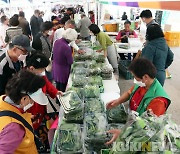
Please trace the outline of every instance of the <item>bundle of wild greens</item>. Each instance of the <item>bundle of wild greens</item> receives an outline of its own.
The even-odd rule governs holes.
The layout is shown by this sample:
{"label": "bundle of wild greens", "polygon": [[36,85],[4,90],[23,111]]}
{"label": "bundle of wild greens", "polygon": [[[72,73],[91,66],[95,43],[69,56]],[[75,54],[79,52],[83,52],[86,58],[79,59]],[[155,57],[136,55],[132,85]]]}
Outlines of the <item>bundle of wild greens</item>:
{"label": "bundle of wild greens", "polygon": [[95,59],[97,63],[104,63],[105,61],[105,57],[103,52],[98,53],[97,51],[94,56],[94,60]]}
{"label": "bundle of wild greens", "polygon": [[103,113],[95,113],[93,114],[86,114],[84,120],[84,135],[85,144],[86,148],[91,150],[94,151],[98,151],[103,148],[106,148],[105,144],[103,144],[109,140],[109,137],[106,132],[107,130],[107,122],[106,115]]}
{"label": "bundle of wild greens", "polygon": [[98,86],[96,85],[91,85],[87,84],[86,86],[85,84],[84,90],[84,94],[85,98],[99,98],[100,94],[100,90]]}
{"label": "bundle of wild greens", "polygon": [[85,113],[104,113],[105,111],[104,104],[100,99],[96,98],[89,98],[91,99],[87,99],[85,102]]}
{"label": "bundle of wild greens", "polygon": [[91,68],[89,69],[95,68],[97,64],[95,60],[88,60],[86,61],[85,62],[85,67],[87,68]]}
{"label": "bundle of wild greens", "polygon": [[75,67],[73,70],[73,74],[76,75],[82,75],[86,76],[88,73],[88,69],[83,67]]}
{"label": "bundle of wild greens", "polygon": [[109,123],[126,123],[128,115],[127,114],[125,110],[125,108],[123,104],[120,105],[115,108],[109,109],[108,108],[106,112],[107,114],[107,118]]}
{"label": "bundle of wild greens", "polygon": [[111,67],[108,65],[104,65],[101,69],[101,76],[103,79],[104,80],[111,80],[112,78],[112,74],[113,70],[112,67]]}
{"label": "bundle of wild greens", "polygon": [[76,153],[83,152],[82,146],[81,129],[80,125],[78,124],[73,124],[62,122],[62,123],[59,128],[58,131],[57,149],[57,152],[60,153],[72,154]]}
{"label": "bundle of wild greens", "polygon": [[86,84],[87,80],[85,76],[83,75],[85,74],[74,74],[72,77],[72,86],[77,87],[82,87]]}
{"label": "bundle of wild greens", "polygon": [[[73,86],[67,90],[70,91],[75,91],[79,97],[83,102],[84,98],[84,91],[83,87],[81,87],[77,86],[78,84],[75,85],[78,87],[75,87]],[[84,83],[83,84],[84,86]]]}
{"label": "bundle of wild greens", "polygon": [[75,91],[66,91],[68,92],[64,93],[64,95],[60,97],[60,103],[61,103],[64,110],[66,114],[73,114],[78,113],[82,111],[84,106],[83,107],[83,103]]}
{"label": "bundle of wild greens", "polygon": [[92,85],[96,85],[100,87],[103,86],[102,77],[98,76],[91,76],[87,78],[88,84]]}

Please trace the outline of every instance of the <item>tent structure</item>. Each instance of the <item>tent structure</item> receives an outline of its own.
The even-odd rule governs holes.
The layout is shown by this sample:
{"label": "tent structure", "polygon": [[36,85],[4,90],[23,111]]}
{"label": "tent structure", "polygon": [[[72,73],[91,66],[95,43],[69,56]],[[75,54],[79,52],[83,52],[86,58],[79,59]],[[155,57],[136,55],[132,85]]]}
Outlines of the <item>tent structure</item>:
{"label": "tent structure", "polygon": [[164,0],[150,0],[152,1],[148,0],[125,0],[127,1],[123,0],[96,0],[102,4],[108,4],[121,6],[134,7],[145,8],[154,9],[171,10],[175,10],[180,11],[180,1],[178,1],[172,0],[174,1],[168,0],[170,1]]}

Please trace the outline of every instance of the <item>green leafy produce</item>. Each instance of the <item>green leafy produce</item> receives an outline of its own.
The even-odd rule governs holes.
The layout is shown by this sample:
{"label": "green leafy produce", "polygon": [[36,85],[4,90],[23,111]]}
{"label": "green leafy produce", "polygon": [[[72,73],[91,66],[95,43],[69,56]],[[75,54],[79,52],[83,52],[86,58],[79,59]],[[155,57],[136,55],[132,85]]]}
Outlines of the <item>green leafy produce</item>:
{"label": "green leafy produce", "polygon": [[91,47],[91,42],[89,41],[80,41],[82,42],[78,43],[78,46],[81,47]]}
{"label": "green leafy produce", "polygon": [[85,67],[87,68],[91,68],[89,69],[95,68],[97,64],[95,60],[87,60],[85,63]]}
{"label": "green leafy produce", "polygon": [[65,112],[64,116],[64,120],[69,123],[77,123],[82,124],[83,123],[84,115],[84,110],[79,111],[81,112],[75,113],[68,113],[66,114]]}
{"label": "green leafy produce", "polygon": [[67,91],[61,98],[60,96],[60,101],[64,109],[65,113],[73,114],[77,113],[82,112],[83,108],[83,103],[79,97],[78,96],[76,92],[72,91]]}
{"label": "green leafy produce", "polygon": [[98,85],[99,87],[103,86],[102,77],[98,76],[92,76],[87,78],[88,84],[94,85]]}
{"label": "green leafy produce", "polygon": [[84,100],[84,92],[83,88],[79,87],[72,87],[67,90],[74,91],[75,91],[81,100]]}
{"label": "green leafy produce", "polygon": [[125,123],[127,120],[127,114],[123,105],[120,105],[115,108],[109,109],[107,110],[107,114],[108,122],[113,123]]}
{"label": "green leafy produce", "polygon": [[73,153],[82,152],[82,147],[81,130],[80,125],[76,124],[71,124],[63,122],[60,126],[58,131],[59,131],[57,143],[57,149],[58,153]]}
{"label": "green leafy produce", "polygon": [[73,74],[76,75],[82,75],[86,76],[87,72],[88,74],[88,69],[87,68],[79,67],[75,67],[73,70]]}
{"label": "green leafy produce", "polygon": [[86,85],[84,88],[84,94],[85,98],[97,98],[98,97],[99,99],[100,94],[100,90],[98,86],[94,85]]}
{"label": "green leafy produce", "polygon": [[104,113],[105,112],[104,103],[99,99],[89,98],[91,99],[86,100],[85,103],[85,113]]}
{"label": "green leafy produce", "polygon": [[72,86],[77,87],[82,87],[86,84],[87,80],[85,76],[81,74],[82,75],[76,74],[78,75],[74,74],[72,78]]}
{"label": "green leafy produce", "polygon": [[95,57],[96,62],[99,63],[101,62],[102,63],[106,62],[105,61],[105,57],[103,52],[100,53],[96,52],[94,57]]}
{"label": "green leafy produce", "polygon": [[73,69],[77,67],[79,67],[83,68],[84,66],[84,69],[86,65],[84,61],[82,62],[74,62],[72,67]]}
{"label": "green leafy produce", "polygon": [[96,67],[89,69],[88,76],[97,76],[101,74],[101,68],[97,67]]}
{"label": "green leafy produce", "polygon": [[85,116],[84,123],[84,128],[85,140],[85,144],[86,148],[91,150],[94,151],[98,151],[103,148],[106,148],[105,144],[103,144],[109,140],[109,136],[106,134],[107,128],[107,124],[106,115],[102,113],[95,113],[93,114],[88,114]]}
{"label": "green leafy produce", "polygon": [[92,60],[94,56],[93,57],[93,52],[87,52],[80,54],[76,53],[74,56],[74,61],[77,61],[75,62],[80,61]]}
{"label": "green leafy produce", "polygon": [[112,75],[113,69],[108,65],[104,65],[101,69],[101,76],[103,79],[104,80],[111,80],[112,79]]}

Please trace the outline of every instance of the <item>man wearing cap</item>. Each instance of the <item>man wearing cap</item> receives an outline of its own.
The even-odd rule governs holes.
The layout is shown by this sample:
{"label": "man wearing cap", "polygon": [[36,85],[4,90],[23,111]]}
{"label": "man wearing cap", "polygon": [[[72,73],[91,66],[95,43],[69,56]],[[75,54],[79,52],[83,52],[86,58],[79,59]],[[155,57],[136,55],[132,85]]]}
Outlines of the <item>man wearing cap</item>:
{"label": "man wearing cap", "polygon": [[4,94],[5,92],[5,87],[9,79],[23,67],[23,62],[28,54],[32,49],[30,46],[30,42],[29,38],[25,35],[22,34],[22,35],[15,36],[12,41],[13,42],[9,44],[9,50],[5,52],[5,53],[0,56],[0,95]]}
{"label": "man wearing cap", "polygon": [[[6,86],[6,94],[0,97],[0,153],[3,154],[7,153],[22,154],[27,154],[31,153],[34,154],[38,154],[37,148],[35,144],[31,118],[31,114],[26,112],[26,110],[30,108],[33,104],[35,102],[37,102],[42,105],[47,105],[48,101],[47,97],[43,94],[42,89],[42,88],[45,84],[45,82],[43,78],[25,70],[21,70],[18,74],[14,75],[8,82]],[[17,117],[22,117],[20,118],[22,119],[18,118]],[[14,115],[13,117],[11,116]]]}

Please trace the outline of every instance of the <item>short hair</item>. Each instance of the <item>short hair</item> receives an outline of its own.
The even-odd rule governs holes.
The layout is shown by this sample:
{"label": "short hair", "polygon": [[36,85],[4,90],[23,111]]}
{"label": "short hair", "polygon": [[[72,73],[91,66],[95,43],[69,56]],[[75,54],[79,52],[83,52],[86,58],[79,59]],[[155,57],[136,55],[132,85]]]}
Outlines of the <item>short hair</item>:
{"label": "short hair", "polygon": [[69,11],[73,13],[73,8],[67,8],[67,11]]}
{"label": "short hair", "polygon": [[127,24],[131,25],[131,22],[128,20],[127,19],[124,23],[124,25]]}
{"label": "short hair", "polygon": [[14,16],[10,18],[9,21],[10,26],[18,26],[19,25],[19,21],[17,17],[15,16]]}
{"label": "short hair", "polygon": [[19,12],[19,17],[25,17],[25,13],[22,11]]}
{"label": "short hair", "polygon": [[36,53],[39,51],[34,51],[34,53],[28,57],[26,59],[26,66],[28,67],[32,66],[36,69],[46,68],[49,64],[50,62],[48,58],[43,54],[41,53]]}
{"label": "short hair", "polygon": [[96,24],[92,24],[88,27],[90,31],[93,31],[91,32],[95,35],[99,33],[100,31],[100,29]]}
{"label": "short hair", "polygon": [[34,11],[34,14],[40,14],[40,11],[38,9]]}
{"label": "short hair", "polygon": [[1,23],[3,23],[7,20],[7,16],[3,15],[1,18]]}
{"label": "short hair", "polygon": [[152,17],[152,13],[148,8],[147,10],[143,10],[140,15],[141,18],[151,18]]}
{"label": "short hair", "polygon": [[147,29],[146,35],[146,39],[149,41],[159,38],[164,37],[164,34],[161,28],[158,24],[152,24],[148,26]]}
{"label": "short hair", "polygon": [[94,12],[93,11],[89,11],[88,14],[94,14]]}
{"label": "short hair", "polygon": [[132,61],[128,69],[137,77],[141,79],[142,79],[142,78],[146,73],[150,78],[154,79],[156,75],[156,69],[152,62],[145,58],[139,58],[137,59]]}
{"label": "short hair", "polygon": [[21,71],[12,77],[8,82],[6,86],[5,91],[6,95],[10,97],[10,98],[14,103],[19,105],[20,103],[21,98],[26,95],[27,95],[27,93],[31,94],[35,92],[39,89],[43,87],[45,85],[45,81],[41,76],[35,75],[36,74],[30,72],[26,70],[21,70]]}
{"label": "short hair", "polygon": [[70,24],[76,26],[76,25],[75,21],[70,19],[71,20],[66,21],[65,24],[66,25]]}
{"label": "short hair", "polygon": [[45,21],[47,22],[43,22],[41,25],[41,32],[44,32],[51,29],[53,27],[53,23],[49,21]]}

